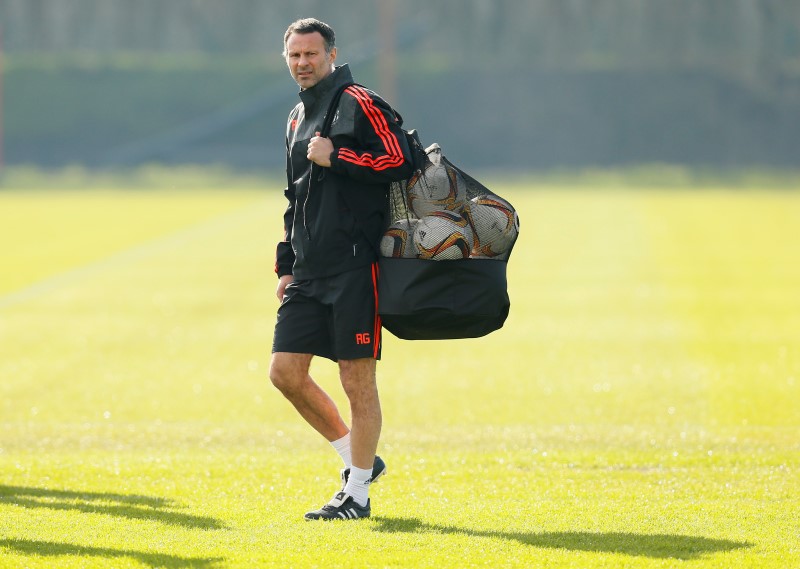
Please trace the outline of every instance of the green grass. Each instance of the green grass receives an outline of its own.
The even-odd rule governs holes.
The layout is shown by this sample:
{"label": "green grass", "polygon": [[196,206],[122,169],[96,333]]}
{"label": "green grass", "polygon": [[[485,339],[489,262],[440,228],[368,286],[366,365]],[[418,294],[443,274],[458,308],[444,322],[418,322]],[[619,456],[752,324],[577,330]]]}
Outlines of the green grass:
{"label": "green grass", "polygon": [[[390,471],[372,490],[374,519],[353,523],[308,524],[301,519],[306,510],[320,506],[337,489],[339,458],[298,417],[266,379],[275,309],[272,257],[283,205],[280,186],[228,180],[226,191],[2,191],[0,199],[0,567],[576,567],[792,567],[800,560],[800,193],[753,188],[656,190],[496,186],[520,211],[523,231],[508,269],[512,311],[505,328],[481,340],[414,343],[387,337],[379,372],[385,422],[380,451]],[[333,364],[316,360],[311,372],[344,405]]]}

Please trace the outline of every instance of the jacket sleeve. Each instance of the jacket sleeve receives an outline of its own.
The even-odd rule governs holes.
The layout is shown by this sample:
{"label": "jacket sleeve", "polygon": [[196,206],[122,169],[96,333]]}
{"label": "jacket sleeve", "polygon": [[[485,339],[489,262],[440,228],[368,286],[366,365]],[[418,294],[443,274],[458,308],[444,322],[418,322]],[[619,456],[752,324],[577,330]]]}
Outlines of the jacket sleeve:
{"label": "jacket sleeve", "polygon": [[277,244],[276,254],[275,271],[278,277],[291,274],[295,258],[294,252],[291,245],[291,240],[293,219],[296,201],[294,185],[291,179],[290,157],[287,144],[286,163],[287,181],[287,188],[283,191],[289,203],[284,213],[284,239]]}
{"label": "jacket sleeve", "polygon": [[352,97],[356,102],[354,106],[354,139],[359,147],[336,147],[331,157],[331,169],[335,172],[366,183],[387,183],[410,178],[413,172],[413,167],[407,141],[398,118],[392,108],[380,98],[358,85],[352,85],[345,90],[344,95]]}

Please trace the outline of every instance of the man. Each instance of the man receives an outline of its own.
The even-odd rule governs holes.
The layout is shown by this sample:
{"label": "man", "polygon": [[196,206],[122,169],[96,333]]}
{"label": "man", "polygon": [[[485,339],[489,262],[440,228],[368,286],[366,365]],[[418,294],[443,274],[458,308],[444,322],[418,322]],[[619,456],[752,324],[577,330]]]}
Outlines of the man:
{"label": "man", "polygon": [[[376,381],[376,362],[381,356],[381,326],[377,311],[377,248],[388,214],[388,189],[390,182],[407,178],[412,174],[409,150],[398,118],[389,105],[371,91],[355,85],[348,87],[340,99],[329,137],[318,136],[332,96],[339,87],[353,82],[348,65],[336,66],[335,32],[326,24],[314,19],[302,19],[291,24],[284,35],[284,55],[292,77],[300,87],[300,102],[290,113],[286,129],[288,206],[284,215],[285,237],[276,249],[277,297],[281,303],[277,317],[270,370],[271,381],[295,407],[301,416],[336,448],[345,465],[341,473],[343,487],[327,505],[306,514],[305,519],[356,519],[370,516],[369,485],[387,471],[384,463],[376,454],[382,419]],[[309,366],[315,354],[338,362],[340,380],[350,403],[351,427],[347,426],[330,397],[309,376]]]}

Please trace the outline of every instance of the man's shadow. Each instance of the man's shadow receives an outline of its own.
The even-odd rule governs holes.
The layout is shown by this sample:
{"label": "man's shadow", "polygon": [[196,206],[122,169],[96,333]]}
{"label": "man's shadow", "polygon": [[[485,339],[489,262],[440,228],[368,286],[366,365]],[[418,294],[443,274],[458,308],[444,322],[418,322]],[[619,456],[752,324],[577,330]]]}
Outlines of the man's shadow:
{"label": "man's shadow", "polygon": [[131,558],[153,568],[161,568],[178,569],[183,568],[206,569],[214,569],[223,560],[219,558],[186,558],[173,555],[153,553],[131,550],[93,547],[43,541],[19,539],[0,539],[0,548],[6,548],[14,552],[26,555],[47,556],[90,556],[110,559]]}
{"label": "man's shadow", "polygon": [[391,533],[425,533],[466,535],[475,537],[504,539],[535,547],[591,552],[613,553],[662,559],[692,560],[708,554],[731,551],[736,549],[752,547],[752,543],[683,535],[655,534],[644,534],[613,532],[598,533],[577,531],[573,532],[510,532],[473,529],[426,523],[414,518],[374,517],[373,521],[378,523],[372,528],[376,531]]}
{"label": "man's shadow", "polygon": [[212,517],[198,516],[177,511],[180,506],[167,499],[155,497],[109,493],[84,492],[0,485],[0,504],[9,504],[27,508],[43,508],[57,510],[71,510],[87,513],[96,513],[133,519],[155,521],[166,524],[206,530],[224,529],[224,524]]}
{"label": "man's shadow", "polygon": [[[0,504],[6,504],[27,508],[41,508],[101,514],[137,520],[149,520],[165,524],[204,530],[224,529],[224,524],[211,517],[197,516],[175,510],[179,507],[172,500],[156,497],[110,493],[86,492],[0,485]],[[25,555],[50,556],[90,556],[110,559],[130,557],[150,567],[184,568],[189,567],[212,569],[223,559],[217,558],[186,558],[174,555],[147,552],[128,549],[119,549],[35,540],[7,538],[0,540],[0,547]]]}

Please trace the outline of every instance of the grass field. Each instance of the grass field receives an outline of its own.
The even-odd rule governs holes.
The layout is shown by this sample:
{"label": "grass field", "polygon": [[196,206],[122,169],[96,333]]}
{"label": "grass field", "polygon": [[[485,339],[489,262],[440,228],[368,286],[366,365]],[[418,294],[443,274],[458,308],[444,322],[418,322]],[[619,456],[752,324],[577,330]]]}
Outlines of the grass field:
{"label": "grass field", "polygon": [[[148,568],[361,567],[787,568],[800,566],[800,219],[800,193],[752,188],[626,189],[505,185],[494,186],[520,210],[523,231],[508,268],[512,310],[505,328],[481,340],[416,343],[386,337],[379,373],[385,424],[380,450],[390,473],[372,489],[373,519],[352,523],[307,524],[301,514],[324,503],[338,489],[339,458],[297,416],[266,378],[276,305],[271,261],[283,207],[281,187],[231,181],[225,191],[0,190],[0,567],[144,567]],[[342,405],[333,364],[317,360],[311,371]]]}

